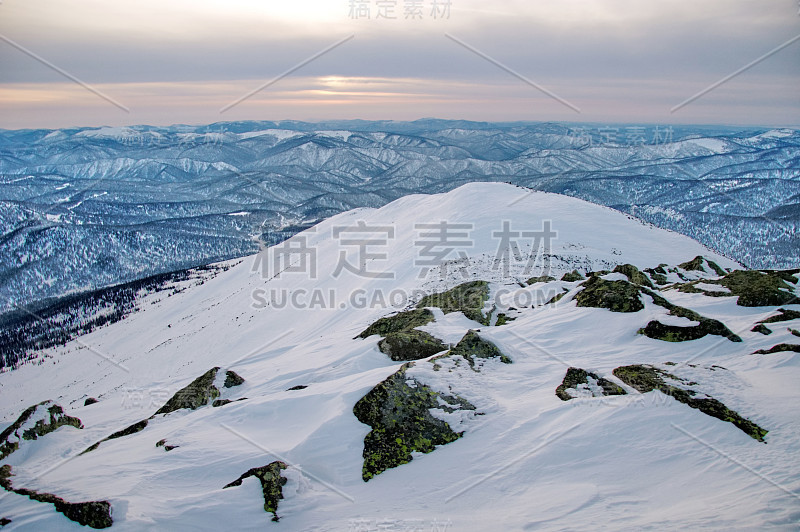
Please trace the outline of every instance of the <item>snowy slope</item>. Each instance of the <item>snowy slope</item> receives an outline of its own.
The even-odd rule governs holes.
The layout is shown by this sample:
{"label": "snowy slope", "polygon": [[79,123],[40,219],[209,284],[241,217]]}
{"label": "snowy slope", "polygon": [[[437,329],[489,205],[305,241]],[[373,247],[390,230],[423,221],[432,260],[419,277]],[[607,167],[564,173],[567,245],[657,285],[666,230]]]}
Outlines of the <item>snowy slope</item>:
{"label": "snowy slope", "polygon": [[[669,291],[670,301],[722,321],[745,341],[737,344],[713,335],[684,343],[660,342],[635,333],[651,319],[676,320],[648,300],[643,311],[626,314],[576,306],[573,298],[581,283],[556,281],[526,286],[522,263],[511,264],[509,273],[492,267],[503,220],[518,230],[539,230],[547,219],[558,234],[551,247],[553,278],[576,269],[584,273],[627,263],[643,268],[680,264],[700,254],[726,269],[739,266],[686,237],[650,226],[618,212],[567,197],[498,184],[468,184],[446,194],[404,197],[378,209],[361,209],[338,215],[293,238],[316,250],[318,278],[299,273],[263,276],[256,268],[260,257],[251,257],[202,285],[171,296],[153,295],[142,312],[48,352],[42,363],[0,374],[0,428],[11,424],[26,407],[50,398],[83,422],[84,428],[64,427],[20,449],[2,462],[13,466],[15,485],[56,494],[70,501],[109,500],[116,530],[193,529],[376,530],[380,529],[503,530],[606,528],[794,528],[799,517],[800,476],[794,441],[800,427],[797,353],[748,354],[793,338],[782,323],[769,337],[749,331],[755,322],[775,313],[775,307],[737,307],[735,298]],[[414,364],[409,373],[435,390],[455,392],[473,404],[481,415],[437,412],[465,434],[456,441],[364,482],[361,477],[363,441],[370,429],[353,416],[353,405],[377,384],[401,367],[377,349],[377,337],[353,339],[372,322],[418,300],[419,290],[440,291],[470,280],[488,280],[498,308],[545,290],[547,297],[569,290],[560,303],[521,309],[516,320],[502,326],[483,326],[459,314],[435,311],[436,321],[422,328],[448,343],[455,343],[472,327],[514,361],[486,360],[478,372],[462,367],[436,372],[426,363]],[[563,402],[553,394],[569,366],[585,368],[607,378],[618,365],[676,362],[675,374],[700,383],[708,393],[769,431],[766,446],[737,429],[657,392]],[[474,223],[469,266],[442,279],[418,279],[414,223]],[[234,403],[154,417],[143,431],[105,443],[89,454],[77,454],[110,434],[152,415],[172,394],[212,367],[235,370],[246,382],[223,392]],[[333,229],[361,222],[395,229],[382,257],[369,262],[371,270],[395,273],[394,279],[365,279],[345,272],[333,277],[342,248]],[[0,493],[0,517],[13,519],[6,528],[68,530],[80,527],[48,506],[14,494]],[[240,488],[221,489],[244,472],[277,459],[289,464],[277,523],[270,523],[256,479],[246,479]],[[332,295],[324,308],[260,303],[283,293]],[[358,304],[390,291],[412,295],[398,307]],[[161,439],[179,447],[167,453],[155,444]],[[97,397],[100,402],[83,407],[86,397]]]}
{"label": "snowy slope", "polygon": [[685,234],[753,268],[797,268],[800,183],[800,132],[793,130],[744,130],[740,128],[620,125],[612,128],[595,124],[503,123],[423,120],[412,122],[341,121],[326,123],[279,122],[236,122],[197,126],[89,128],[0,131],[0,312],[47,298],[256,253],[258,240],[272,244],[296,232],[301,220],[316,221],[359,207],[379,207],[410,193],[443,193],[470,181],[509,182],[538,190],[564,194],[619,209],[658,226]]}

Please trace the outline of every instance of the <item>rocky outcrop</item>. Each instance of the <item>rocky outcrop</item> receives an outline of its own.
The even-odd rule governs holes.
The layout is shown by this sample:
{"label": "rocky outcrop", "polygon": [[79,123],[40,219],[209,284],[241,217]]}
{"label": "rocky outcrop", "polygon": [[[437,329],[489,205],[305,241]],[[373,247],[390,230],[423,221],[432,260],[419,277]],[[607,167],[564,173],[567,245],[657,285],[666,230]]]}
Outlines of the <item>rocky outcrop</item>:
{"label": "rocky outcrop", "polygon": [[[362,478],[365,482],[386,470],[412,461],[412,452],[430,453],[436,446],[447,444],[460,438],[462,434],[454,432],[446,422],[436,418],[430,413],[430,409],[439,407],[438,394],[426,386],[406,376],[407,366],[403,366],[400,370],[376,386],[355,404],[353,411],[358,420],[372,428],[364,440]],[[459,398],[459,403],[468,405],[474,409],[466,400]],[[451,397],[448,403],[455,404]]]}
{"label": "rocky outcrop", "polygon": [[512,363],[511,359],[505,355],[492,343],[481,338],[479,334],[474,330],[470,330],[459,342],[457,345],[444,356],[462,356],[469,364],[475,370],[475,358],[489,359],[490,358],[499,358],[501,362],[509,364]]}
{"label": "rocky outcrop", "polygon": [[[215,384],[220,368],[215,366],[177,392],[160,408],[150,417],[135,423],[97,442],[85,450],[81,454],[87,453],[96,449],[104,442],[137,433],[143,430],[148,426],[149,420],[160,414],[167,414],[184,409],[194,410],[203,406],[210,404],[217,407],[225,404],[231,400],[219,400],[220,391]],[[238,386],[245,382],[243,378],[229,369],[225,375],[224,388],[228,388]]]}
{"label": "rocky outcrop", "polygon": [[52,401],[48,400],[26,408],[12,424],[0,433],[0,461],[19,449],[21,442],[35,440],[52,432],[63,426],[70,426],[80,429],[84,428],[80,418],[65,415],[62,407]]}
{"label": "rocky outcrop", "polygon": [[378,345],[380,351],[386,354],[394,361],[408,361],[426,358],[447,349],[447,345],[426,332],[413,329],[409,330],[389,333]]}
{"label": "rocky outcrop", "polygon": [[273,514],[272,520],[277,522],[280,519],[277,514],[278,505],[280,500],[283,499],[282,487],[286,484],[287,479],[281,475],[281,471],[287,469],[287,464],[281,461],[275,461],[265,466],[261,467],[252,468],[243,474],[236,480],[224,486],[223,489],[229,488],[242,485],[243,480],[250,477],[255,477],[260,481],[264,500],[264,510],[269,513]]}
{"label": "rocky outcrop", "polygon": [[603,308],[615,312],[628,313],[637,312],[643,309],[644,305],[641,300],[639,287],[629,282],[622,280],[609,281],[593,275],[589,280],[582,284],[583,288],[575,297],[577,306],[582,307]]}
{"label": "rocky outcrop", "polygon": [[366,338],[373,335],[387,336],[389,334],[414,329],[434,321],[434,315],[428,308],[418,308],[379,319],[358,335],[358,338]]}
{"label": "rocky outcrop", "polygon": [[95,501],[75,503],[70,503],[59,497],[48,493],[40,493],[33,490],[22,488],[14,488],[11,479],[13,475],[11,466],[5,465],[0,468],[0,486],[6,490],[29,498],[36,501],[53,504],[58,512],[62,513],[69,519],[82,525],[97,529],[109,528],[113,523],[111,515],[111,504],[107,501]]}
{"label": "rocky outcrop", "polygon": [[[656,390],[674,398],[678,401],[691,407],[699,410],[705,414],[723,421],[729,422],[756,440],[763,442],[768,431],[730,409],[719,401],[711,397],[697,397],[698,391],[678,386],[677,383],[683,383],[683,380],[663,370],[647,365],[631,365],[619,367],[613,370],[613,374],[618,378],[641,393],[645,393]],[[669,384],[666,380],[669,380],[677,384]]]}
{"label": "rocky outcrop", "polygon": [[579,390],[590,393],[594,397],[601,396],[624,395],[628,392],[616,384],[595,374],[579,368],[569,367],[561,384],[556,388],[555,395],[565,402],[579,396]]}
{"label": "rocky outcrop", "polygon": [[487,281],[471,281],[457,286],[445,292],[429,295],[425,297],[417,304],[417,308],[434,307],[440,308],[446,314],[460,311],[468,318],[488,326],[488,317],[483,314],[482,310],[489,296],[489,287]]}

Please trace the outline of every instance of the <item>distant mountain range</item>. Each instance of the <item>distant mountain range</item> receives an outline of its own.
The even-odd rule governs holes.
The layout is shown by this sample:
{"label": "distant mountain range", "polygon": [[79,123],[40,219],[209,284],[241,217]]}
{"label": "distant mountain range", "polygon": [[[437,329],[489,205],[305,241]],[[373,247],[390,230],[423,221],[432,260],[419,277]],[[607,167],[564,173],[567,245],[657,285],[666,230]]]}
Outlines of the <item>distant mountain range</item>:
{"label": "distant mountain range", "polygon": [[410,123],[351,121],[310,124],[298,122],[234,122],[200,126],[94,128],[0,131],[0,312],[25,303],[249,254],[259,250],[259,242],[276,243],[317,221],[357,207],[378,207],[407,194],[445,192],[472,181],[499,181],[569,195],[615,208],[662,227],[683,233],[752,268],[786,268],[798,266],[800,206],[800,135],[799,131],[621,125],[567,125],[423,120]]}

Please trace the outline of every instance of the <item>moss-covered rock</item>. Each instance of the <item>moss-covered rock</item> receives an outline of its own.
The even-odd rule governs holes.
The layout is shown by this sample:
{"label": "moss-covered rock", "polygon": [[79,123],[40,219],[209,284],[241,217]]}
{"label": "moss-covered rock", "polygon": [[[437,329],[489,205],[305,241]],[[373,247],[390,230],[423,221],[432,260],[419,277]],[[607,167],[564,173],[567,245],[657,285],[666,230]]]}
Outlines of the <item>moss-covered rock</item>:
{"label": "moss-covered rock", "polygon": [[[376,386],[355,404],[353,411],[358,420],[372,428],[364,440],[362,477],[365,482],[384,471],[412,461],[412,452],[430,453],[438,445],[443,445],[459,439],[463,433],[455,433],[447,423],[432,416],[429,409],[439,408],[438,394],[426,386],[414,380],[408,379],[405,366]],[[453,404],[452,398],[448,403]]]}
{"label": "moss-covered rock", "polygon": [[416,360],[428,357],[447,349],[447,346],[439,340],[426,332],[414,329],[404,331],[388,333],[385,338],[379,342],[378,346],[380,351],[386,354],[394,361],[405,361]]}
{"label": "moss-covered rock", "polygon": [[417,305],[418,309],[429,307],[438,307],[446,314],[460,311],[468,318],[488,326],[488,317],[483,314],[482,310],[489,297],[489,284],[485,281],[471,281],[457,286],[445,292],[425,296]]}
{"label": "moss-covered rock", "polygon": [[653,289],[653,284],[644,273],[631,264],[617,265],[613,271],[615,273],[620,273],[626,276],[630,282],[636,285],[645,286]]}
{"label": "moss-covered rock", "polygon": [[509,364],[513,361],[504,354],[492,343],[486,340],[482,339],[476,331],[470,330],[446,356],[462,356],[474,370],[474,358],[481,358],[486,359],[498,357],[501,362]]}
{"label": "moss-covered rock", "polygon": [[69,519],[82,525],[97,529],[112,527],[113,521],[111,515],[111,504],[107,501],[95,501],[76,503],[70,503],[61,498],[49,493],[40,493],[33,490],[13,487],[11,479],[13,475],[11,466],[5,465],[0,468],[0,486],[6,490],[29,498],[36,501],[53,504],[58,512],[62,513]]}
{"label": "moss-covered rock", "polygon": [[793,291],[793,287],[786,282],[780,272],[769,271],[769,272],[750,270],[746,271],[738,270],[729,273],[717,282],[729,289],[733,295],[738,296],[737,305],[747,307],[786,305],[797,302],[798,298]]}
{"label": "moss-covered rock", "polygon": [[772,334],[773,331],[769,329],[769,328],[762,324],[758,324],[752,328],[750,332],[757,332],[766,335]]}
{"label": "moss-covered rock", "polygon": [[[63,426],[71,426],[82,430],[83,426],[81,419],[64,414],[63,408],[52,401],[48,400],[26,408],[12,424],[0,433],[0,461],[18,449],[23,440],[35,440],[52,432]],[[28,427],[23,429],[24,424]]]}
{"label": "moss-covered rock", "polygon": [[357,336],[361,338],[366,338],[373,335],[385,336],[391,333],[399,332],[416,328],[427,324],[434,321],[434,315],[428,308],[418,308],[409,311],[401,312],[392,316],[381,318],[369,326],[369,327]]}
{"label": "moss-covered rock", "polygon": [[182,409],[189,409],[193,410],[210,403],[220,395],[219,390],[213,385],[220,367],[216,367],[211,369],[174,394],[154,415],[167,414]]}
{"label": "moss-covered rock", "polygon": [[720,420],[732,423],[738,428],[756,440],[763,442],[768,431],[726,407],[723,403],[711,397],[697,398],[694,390],[686,389],[667,383],[665,378],[680,382],[679,378],[655,367],[647,365],[631,365],[615,368],[613,374],[625,383],[642,393],[657,390],[676,399],[680,402],[699,410],[705,414]]}
{"label": "moss-covered rock", "polygon": [[586,279],[578,270],[574,270],[571,272],[566,273],[562,276],[561,281],[568,282],[574,282]]}
{"label": "moss-covered rock", "polygon": [[618,395],[625,395],[627,392],[615,383],[579,368],[569,367],[561,384],[556,388],[555,395],[565,402],[574,398],[567,390],[571,389],[577,390],[583,387],[588,388],[590,378],[599,386],[601,387],[603,396]]}
{"label": "moss-covered rock", "polygon": [[782,343],[774,346],[767,350],[763,350],[763,349],[755,351],[753,354],[771,354],[779,352],[800,352],[800,345],[794,344]]}
{"label": "moss-covered rock", "polygon": [[594,276],[582,284],[583,288],[575,297],[578,307],[604,308],[615,312],[637,312],[643,309],[644,305],[641,301],[639,287],[629,282],[621,280],[608,281],[598,276]]}
{"label": "moss-covered rock", "polygon": [[287,479],[281,475],[282,470],[287,469],[287,464],[281,461],[275,461],[265,466],[261,467],[252,468],[243,474],[236,480],[223,487],[223,489],[242,485],[242,481],[249,477],[257,477],[261,484],[265,511],[273,514],[272,520],[277,522],[280,519],[277,514],[278,505],[280,500],[283,499],[282,488],[286,483]]}

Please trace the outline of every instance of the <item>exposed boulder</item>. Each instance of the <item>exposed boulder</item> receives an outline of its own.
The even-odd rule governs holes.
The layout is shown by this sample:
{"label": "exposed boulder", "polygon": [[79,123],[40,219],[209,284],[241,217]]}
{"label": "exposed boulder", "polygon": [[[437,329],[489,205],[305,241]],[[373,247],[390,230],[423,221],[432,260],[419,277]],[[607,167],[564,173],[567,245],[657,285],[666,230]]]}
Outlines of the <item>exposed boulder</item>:
{"label": "exposed boulder", "polygon": [[428,357],[447,349],[447,345],[426,332],[414,329],[389,333],[378,345],[380,351],[386,354],[394,361],[405,361],[416,360]]}
{"label": "exposed boulder", "polygon": [[748,307],[785,305],[798,302],[798,298],[794,293],[794,288],[787,283],[787,278],[794,279],[793,283],[797,283],[797,278],[791,275],[783,275],[783,272],[770,271],[766,272],[751,270],[746,271],[738,270],[727,274],[721,279],[715,282],[729,289],[733,295],[738,296],[737,303],[740,306]]}
{"label": "exposed boulder", "polygon": [[648,325],[637,332],[653,339],[674,342],[680,342],[698,339],[710,334],[724,337],[733,342],[739,342],[743,340],[731,331],[720,321],[702,316],[696,312],[673,304],[661,296],[650,290],[643,288],[643,292],[651,297],[654,303],[667,309],[670,315],[681,317],[698,322],[698,325],[690,326],[682,326],[666,325],[656,320],[649,321]]}
{"label": "exposed boulder", "polygon": [[639,287],[629,282],[622,280],[609,281],[593,275],[589,280],[582,284],[583,288],[575,297],[577,306],[582,307],[604,308],[616,312],[628,313],[641,311],[645,307],[641,300]]}
{"label": "exposed boulder", "polygon": [[504,354],[492,343],[486,340],[482,339],[476,331],[470,330],[446,356],[462,356],[474,370],[475,358],[479,358],[488,359],[497,357],[504,363],[511,364],[511,359]]}
{"label": "exposed boulder", "polygon": [[488,317],[484,315],[482,310],[489,296],[489,287],[487,281],[471,281],[457,286],[447,291],[426,296],[417,304],[417,308],[435,307],[439,308],[446,314],[460,311],[468,318],[488,326]]}
{"label": "exposed boulder", "polygon": [[[432,416],[429,409],[441,407],[437,400],[438,394],[426,386],[406,376],[406,365],[376,386],[355,404],[353,411],[358,420],[372,428],[364,440],[362,477],[365,482],[386,470],[412,461],[412,452],[430,453],[438,445],[443,445],[459,439],[463,433],[455,433],[447,423]],[[465,400],[459,398],[459,403],[468,404]],[[452,398],[448,403],[453,404]]]}
{"label": "exposed boulder", "polygon": [[622,388],[616,384],[595,374],[579,368],[570,367],[567,371],[561,385],[558,386],[555,393],[561,400],[566,401],[570,400],[578,396],[578,390],[585,390],[595,396],[625,395],[627,392]]}

